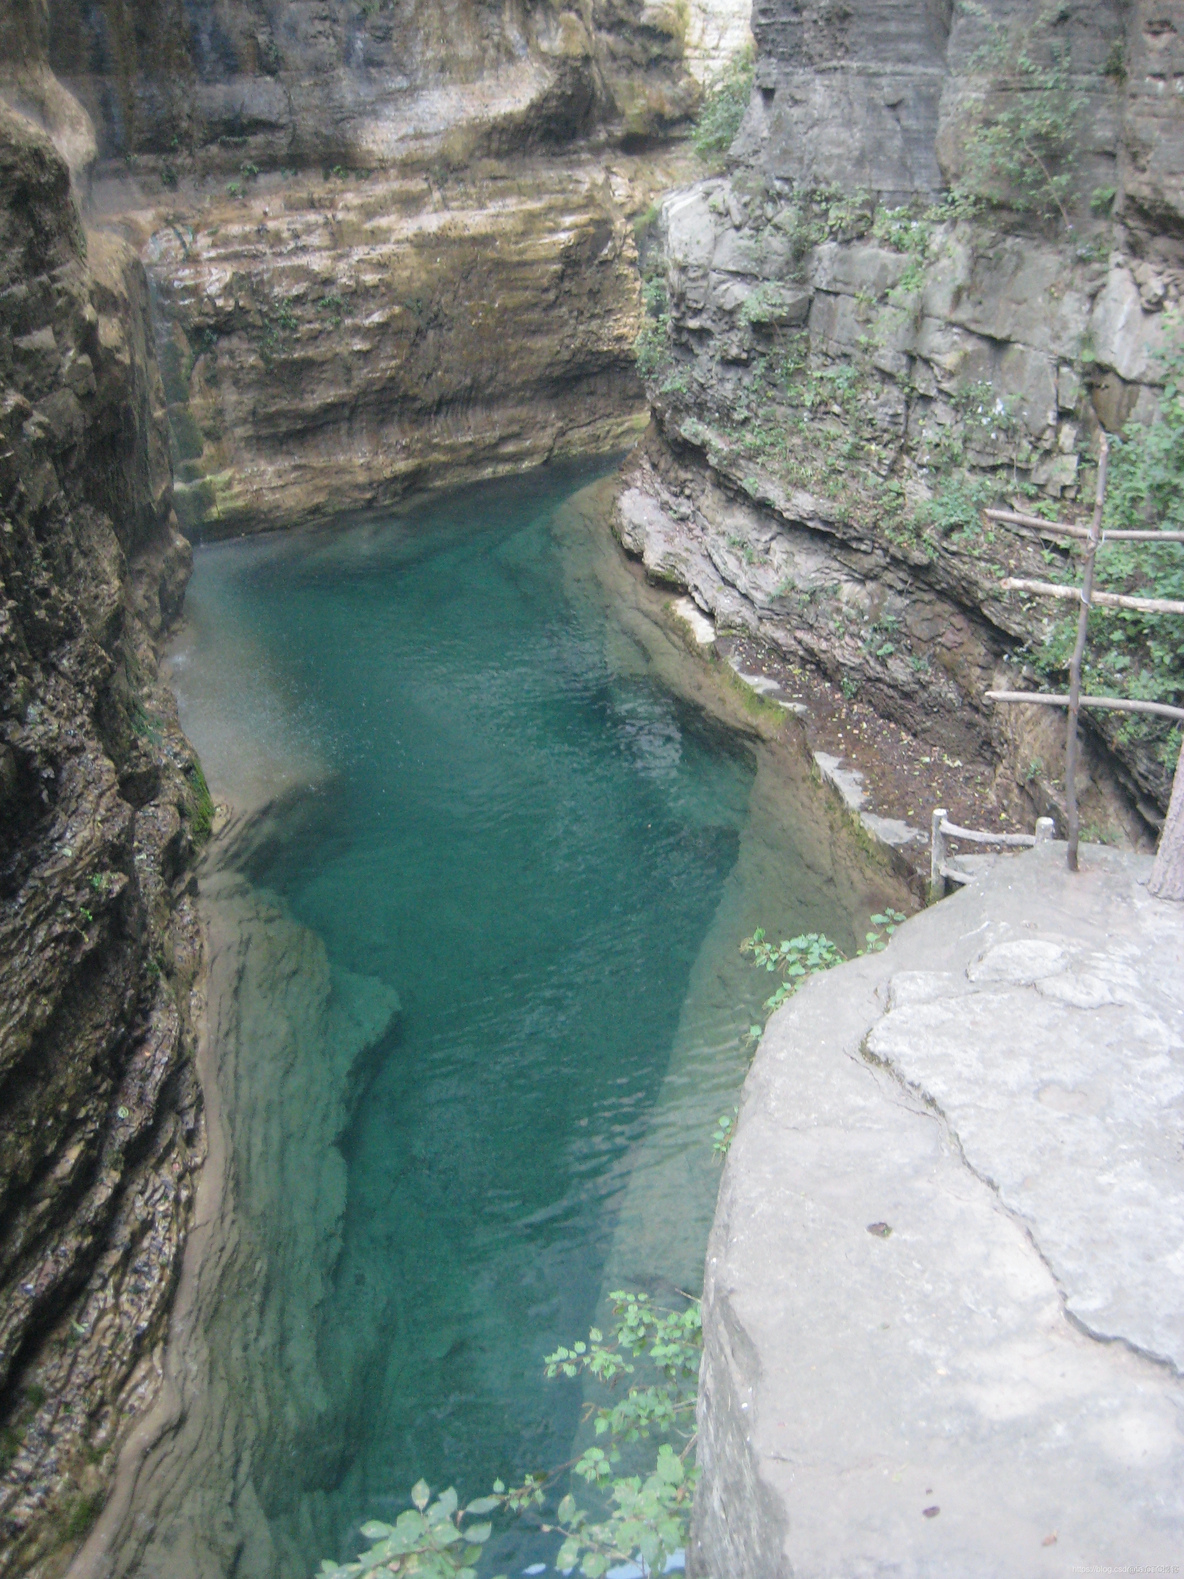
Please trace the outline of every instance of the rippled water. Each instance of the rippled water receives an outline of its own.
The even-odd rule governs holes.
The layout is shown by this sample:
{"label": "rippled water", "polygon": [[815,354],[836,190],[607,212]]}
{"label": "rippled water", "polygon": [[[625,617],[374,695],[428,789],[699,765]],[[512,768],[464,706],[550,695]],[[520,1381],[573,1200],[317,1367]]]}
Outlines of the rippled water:
{"label": "rippled water", "polygon": [[[716,1177],[710,1151],[711,1119],[732,1101],[746,1062],[740,1039],[768,986],[738,956],[737,941],[755,925],[823,927],[847,947],[875,896],[816,805],[805,779],[782,785],[759,745],[708,716],[679,675],[697,664],[662,633],[658,600],[626,573],[601,524],[565,503],[585,478],[548,474],[470,492],[395,521],[200,548],[174,674],[184,720],[216,793],[247,802],[288,790],[257,836],[228,857],[277,911],[321,940],[335,994],[395,992],[402,1008],[395,1032],[378,1038],[341,1135],[320,1137],[345,1157],[344,1209],[315,1303],[302,1308],[303,1265],[281,1220],[299,1201],[267,1181],[283,1164],[240,1121],[230,1146],[241,1195],[260,1189],[258,1272],[315,1349],[320,1397],[290,1397],[285,1421],[271,1413],[252,1491],[267,1530],[224,1570],[257,1579],[350,1551],[359,1519],[399,1509],[418,1475],[476,1496],[492,1481],[567,1459],[578,1426],[579,1392],[541,1379],[541,1356],[588,1327],[607,1281],[630,1279],[659,1291],[698,1280]],[[285,1366],[283,1349],[213,1335],[216,1357],[236,1344],[230,1410],[249,1416],[255,1382]],[[259,1100],[270,1109],[327,1077],[334,1050],[312,1047]],[[499,1551],[502,1565],[538,1560],[549,1544],[516,1535]],[[218,1301],[226,1334],[238,1333],[230,1287]],[[242,1080],[257,1080],[245,1047]]]}

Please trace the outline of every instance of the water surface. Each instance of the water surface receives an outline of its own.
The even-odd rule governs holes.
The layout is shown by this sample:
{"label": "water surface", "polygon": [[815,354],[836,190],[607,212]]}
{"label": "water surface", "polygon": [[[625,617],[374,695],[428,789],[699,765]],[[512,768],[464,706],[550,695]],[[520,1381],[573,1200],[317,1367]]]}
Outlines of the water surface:
{"label": "water surface", "polygon": [[[596,513],[569,503],[587,477],[547,472],[437,502],[401,519],[199,548],[173,674],[183,718],[216,794],[263,815],[221,853],[223,888],[206,876],[207,905],[233,892],[237,992],[255,994],[258,1034],[240,1033],[227,1130],[243,1252],[203,1318],[223,1423],[204,1438],[204,1497],[229,1503],[245,1534],[214,1550],[182,1477],[157,1523],[199,1528],[200,1559],[155,1535],[138,1571],[297,1575],[352,1551],[361,1518],[398,1511],[418,1476],[477,1496],[493,1481],[566,1460],[578,1429],[579,1391],[541,1380],[542,1355],[587,1329],[607,1284],[627,1279],[662,1293],[697,1287],[715,1183],[710,1120],[734,1099],[746,1061],[741,1039],[768,987],[739,957],[737,942],[756,925],[823,928],[847,947],[884,888],[861,872],[806,780],[701,707],[702,670],[664,631],[659,600],[629,574]],[[523,1534],[501,1544],[500,1565],[541,1560],[549,1543]],[[237,1432],[233,1465],[213,1463]]]}

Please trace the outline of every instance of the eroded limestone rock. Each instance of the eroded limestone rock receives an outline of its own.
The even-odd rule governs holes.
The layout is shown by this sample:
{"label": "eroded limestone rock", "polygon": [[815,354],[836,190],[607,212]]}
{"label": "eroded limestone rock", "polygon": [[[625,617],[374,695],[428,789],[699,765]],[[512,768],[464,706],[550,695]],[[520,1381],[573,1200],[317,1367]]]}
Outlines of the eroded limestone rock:
{"label": "eroded limestone rock", "polygon": [[1007,1576],[1059,1574],[1074,1563],[1170,1562],[1184,1532],[1180,1359],[1184,1178],[1175,1119],[1184,1091],[1184,1015],[1177,986],[1184,961],[1178,907],[1146,895],[1149,859],[1088,847],[1080,877],[1066,873],[1062,844],[1001,861],[986,877],[907,923],[885,952],[816,979],[770,1022],[748,1080],[721,1190],[707,1263],[694,1572],[743,1579],[880,1574]]}
{"label": "eroded limestone rock", "polygon": [[417,489],[476,480],[576,453],[602,453],[632,441],[645,401],[632,361],[641,303],[633,237],[599,162],[574,159],[567,164],[504,165],[454,179],[376,177],[355,186],[300,177],[263,186],[247,203],[217,203],[154,231],[146,250],[158,294],[159,330],[178,474],[177,505],[185,525],[207,537],[282,526],[390,504]]}

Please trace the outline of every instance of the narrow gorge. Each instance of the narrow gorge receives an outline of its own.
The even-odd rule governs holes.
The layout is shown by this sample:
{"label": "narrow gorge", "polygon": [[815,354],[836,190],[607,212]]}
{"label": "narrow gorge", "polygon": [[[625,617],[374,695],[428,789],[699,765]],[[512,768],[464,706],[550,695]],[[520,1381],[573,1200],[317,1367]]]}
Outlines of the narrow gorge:
{"label": "narrow gorge", "polygon": [[[1087,521],[1103,433],[1113,440],[1107,527],[1184,527],[1184,8],[1175,0],[846,0],[590,0],[564,11],[543,0],[6,0],[0,20],[0,578],[0,961],[6,1006],[0,1040],[0,1579],[291,1579],[356,1558],[367,1520],[397,1519],[417,1478],[472,1498],[587,1452],[594,1389],[542,1379],[543,1357],[610,1318],[617,1288],[705,1313],[699,1500],[682,1562],[702,1579],[823,1573],[829,1536],[780,1476],[762,1380],[794,1362],[735,1315],[735,1291],[776,1281],[745,1237],[779,1189],[760,1151],[791,1077],[804,1115],[865,1101],[813,1062],[827,1027],[887,1090],[904,1009],[938,1002],[873,958],[853,967],[850,1003],[821,1005],[817,982],[762,1040],[769,988],[759,940],[820,934],[837,957],[878,951],[926,895],[931,812],[1012,834],[1067,815],[1062,711],[993,705],[988,690],[1063,689],[1076,618],[1001,583],[1073,576],[1063,539],[991,524],[986,508]],[[1091,900],[1089,948],[1137,923],[1147,960],[1177,960],[1177,936],[1136,882],[1167,815],[1181,732],[1171,718],[1099,712],[1082,719],[1081,836],[1126,897]],[[1091,629],[1086,688],[1181,706],[1181,617],[1131,612]],[[562,1476],[523,1522],[495,1521],[479,1574],[555,1572]],[[1124,1045],[1176,1059],[1179,1015],[1149,966],[1110,942],[1143,1006]],[[1112,542],[1097,561],[1116,592],[1179,600],[1184,576],[1166,541],[1141,557]],[[934,1520],[938,1543],[917,1574],[1022,1573],[1027,1556]],[[934,913],[909,932],[910,971],[975,974]],[[1029,924],[998,873],[956,901],[998,939]],[[1143,1512],[1166,1551],[1179,1529],[1173,1446]],[[914,1553],[886,1513],[886,1534],[842,1550],[845,1575]],[[822,1291],[834,1269],[784,1224],[760,1233]],[[1104,1335],[1160,1362],[1173,1348],[1120,1315]],[[905,1073],[908,1142],[936,1086]],[[839,1473],[824,1492],[848,1531],[865,1528]],[[988,977],[1042,1002],[1062,989],[1024,972]],[[1175,1161],[1145,1187],[1176,1223]],[[1151,1394],[1132,1359],[1122,1409]],[[1069,966],[1086,956],[1042,919]],[[879,1178],[857,1142],[843,1167]],[[1024,1250],[1054,1263],[1039,1222]]]}

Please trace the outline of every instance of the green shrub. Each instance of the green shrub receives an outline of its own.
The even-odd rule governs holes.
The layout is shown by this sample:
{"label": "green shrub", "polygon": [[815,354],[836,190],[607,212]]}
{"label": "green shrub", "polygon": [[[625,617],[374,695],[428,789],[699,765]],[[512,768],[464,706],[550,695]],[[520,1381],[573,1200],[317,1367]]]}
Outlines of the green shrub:
{"label": "green shrub", "polygon": [[1086,101],[1071,85],[1067,46],[1051,35],[1059,14],[1043,11],[1032,23],[996,23],[979,4],[970,8],[987,24],[988,40],[971,61],[979,82],[981,117],[966,136],[964,174],[954,196],[972,204],[980,201],[1047,219],[1059,215],[1067,228],[1072,228],[1068,210],[1077,160],[1077,138]]}
{"label": "green shrub", "polygon": [[632,228],[635,241],[639,249],[643,246],[650,233],[660,217],[660,210],[657,204],[652,203],[642,212],[635,216],[632,222]]}
{"label": "green shrub", "polygon": [[643,379],[652,380],[658,373],[666,358],[669,348],[670,315],[665,280],[656,276],[643,282],[642,295],[645,317],[634,347],[636,365]]}
{"label": "green shrub", "polygon": [[754,75],[754,58],[751,46],[736,54],[708,89],[692,133],[692,146],[701,157],[714,162],[725,157],[739,130],[751,97]]}
{"label": "green shrub", "polygon": [[981,529],[982,510],[995,501],[998,485],[987,477],[976,476],[961,470],[942,480],[932,499],[921,505],[917,512],[918,523],[943,537],[959,534],[972,534]]}

